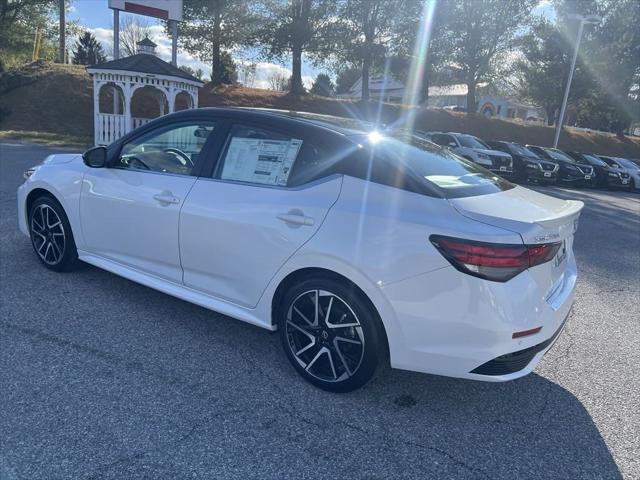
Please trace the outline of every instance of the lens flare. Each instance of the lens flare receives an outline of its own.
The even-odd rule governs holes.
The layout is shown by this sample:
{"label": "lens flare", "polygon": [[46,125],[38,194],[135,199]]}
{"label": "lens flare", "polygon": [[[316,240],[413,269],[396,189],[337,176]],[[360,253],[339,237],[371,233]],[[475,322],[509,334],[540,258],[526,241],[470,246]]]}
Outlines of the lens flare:
{"label": "lens flare", "polygon": [[368,134],[368,138],[370,142],[370,143],[375,144],[382,140],[383,137],[382,136],[380,133],[380,132],[374,130]]}

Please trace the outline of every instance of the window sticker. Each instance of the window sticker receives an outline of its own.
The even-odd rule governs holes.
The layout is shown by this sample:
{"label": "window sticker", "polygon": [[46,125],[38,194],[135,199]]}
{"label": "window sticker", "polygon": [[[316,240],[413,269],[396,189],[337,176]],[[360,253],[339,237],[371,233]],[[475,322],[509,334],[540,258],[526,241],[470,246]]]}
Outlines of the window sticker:
{"label": "window sticker", "polygon": [[221,179],[234,180],[269,185],[286,186],[292,165],[302,145],[302,140],[297,139],[283,140],[259,139],[234,137],[231,141],[226,155]]}

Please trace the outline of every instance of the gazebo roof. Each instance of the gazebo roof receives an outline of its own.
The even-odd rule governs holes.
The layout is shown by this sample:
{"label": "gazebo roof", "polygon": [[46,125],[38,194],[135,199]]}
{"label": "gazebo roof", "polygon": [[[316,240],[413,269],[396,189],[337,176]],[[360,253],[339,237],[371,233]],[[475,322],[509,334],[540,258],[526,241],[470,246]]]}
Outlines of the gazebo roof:
{"label": "gazebo roof", "polygon": [[144,39],[138,42],[137,41],[137,45],[142,46],[156,47],[157,45],[157,44],[150,40],[148,36],[147,35]]}
{"label": "gazebo roof", "polygon": [[86,69],[91,73],[92,70],[112,70],[136,72],[176,77],[194,82],[204,84],[204,82],[169,63],[164,61],[156,56],[144,53],[140,53],[135,55],[90,66]]}

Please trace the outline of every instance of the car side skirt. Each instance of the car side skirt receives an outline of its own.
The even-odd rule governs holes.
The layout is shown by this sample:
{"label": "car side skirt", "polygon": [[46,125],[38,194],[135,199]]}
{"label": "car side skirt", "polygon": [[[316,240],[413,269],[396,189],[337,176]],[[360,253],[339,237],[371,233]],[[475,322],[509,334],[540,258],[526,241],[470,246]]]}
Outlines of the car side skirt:
{"label": "car side skirt", "polygon": [[78,256],[80,260],[130,280],[148,287],[219,313],[275,332],[276,328],[270,321],[258,317],[255,310],[239,306],[202,293],[192,289],[126,266],[114,261],[82,250],[78,250]]}

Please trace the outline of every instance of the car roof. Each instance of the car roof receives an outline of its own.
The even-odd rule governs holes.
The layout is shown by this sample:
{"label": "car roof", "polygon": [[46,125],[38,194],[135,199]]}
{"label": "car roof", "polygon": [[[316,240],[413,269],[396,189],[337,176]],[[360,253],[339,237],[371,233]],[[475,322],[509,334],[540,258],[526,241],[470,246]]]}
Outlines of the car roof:
{"label": "car roof", "polygon": [[292,123],[300,126],[317,127],[347,136],[367,134],[376,128],[375,124],[358,119],[288,110],[246,107],[205,107],[203,108],[183,110],[173,114],[173,118],[185,116],[215,114],[239,120],[254,121],[258,120],[265,121],[267,125],[269,121],[278,120]]}

